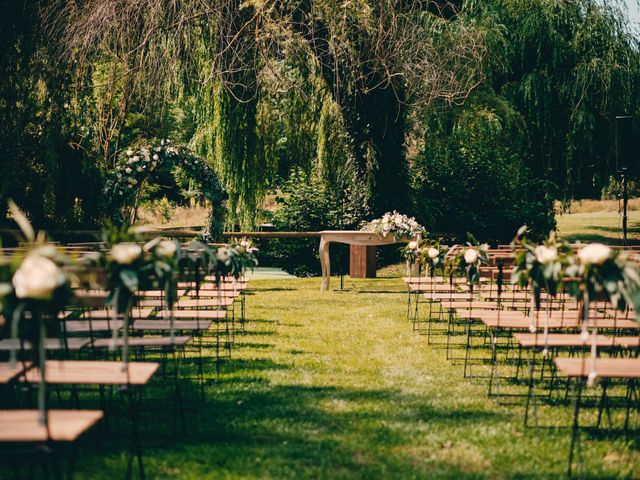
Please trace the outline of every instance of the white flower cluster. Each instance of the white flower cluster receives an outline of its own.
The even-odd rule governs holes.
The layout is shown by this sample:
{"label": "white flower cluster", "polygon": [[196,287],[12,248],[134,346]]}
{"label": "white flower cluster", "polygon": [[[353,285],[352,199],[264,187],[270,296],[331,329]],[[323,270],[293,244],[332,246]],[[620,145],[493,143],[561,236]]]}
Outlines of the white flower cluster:
{"label": "white flower cluster", "polygon": [[63,272],[52,260],[41,254],[36,250],[25,258],[22,263],[13,276],[12,281],[17,299],[50,300],[55,290],[62,286],[66,282],[66,278]]}
{"label": "white flower cluster", "polygon": [[397,239],[403,237],[414,237],[415,235],[424,233],[424,229],[413,217],[409,217],[396,211],[385,213],[382,218],[374,220],[363,228],[362,230],[371,231],[382,237],[386,237],[390,233]]}
{"label": "white flower cluster", "polygon": [[115,192],[123,194],[125,190],[135,188],[140,182],[139,177],[143,174],[154,170],[158,165],[161,160],[161,156],[164,150],[167,153],[176,154],[177,150],[173,147],[165,147],[169,144],[169,140],[161,140],[161,146],[155,147],[142,148],[136,151],[129,149],[126,152],[126,158],[116,166],[116,178],[117,184],[121,187]]}

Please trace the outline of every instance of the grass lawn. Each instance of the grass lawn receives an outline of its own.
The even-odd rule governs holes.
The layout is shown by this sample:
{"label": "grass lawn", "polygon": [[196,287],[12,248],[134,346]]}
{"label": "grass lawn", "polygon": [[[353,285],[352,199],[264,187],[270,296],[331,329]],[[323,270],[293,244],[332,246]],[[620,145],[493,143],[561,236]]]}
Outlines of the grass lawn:
{"label": "grass lawn", "polygon": [[[559,233],[563,237],[571,241],[594,242],[601,242],[609,244],[618,245],[622,245],[622,220],[620,215],[614,211],[597,211],[595,212],[585,212],[560,215],[556,216]],[[640,243],[640,211],[636,210],[631,210],[629,214],[628,226],[629,230],[628,238],[630,242],[636,244]]]}
{"label": "grass lawn", "polygon": [[[319,293],[320,279],[254,280],[248,302],[249,323],[245,333],[236,336],[237,344],[231,359],[223,363],[219,381],[211,368],[205,403],[190,403],[188,433],[173,446],[147,448],[144,455],[148,478],[215,479],[287,478],[555,478],[565,475],[570,434],[568,429],[535,430],[523,428],[523,400],[508,406],[487,397],[486,381],[463,379],[462,366],[446,360],[442,346],[428,345],[426,337],[415,332],[406,316],[406,295],[400,278],[345,281],[346,291]],[[631,477],[640,470],[640,454],[627,448],[622,440],[588,439],[584,444],[584,470],[594,477]],[[76,478],[123,479],[126,461],[122,450],[93,450],[91,444],[83,446]],[[570,406],[541,407],[540,414],[551,414],[555,422],[567,424],[570,420]],[[148,413],[146,423],[151,428],[162,422],[162,413]]]}

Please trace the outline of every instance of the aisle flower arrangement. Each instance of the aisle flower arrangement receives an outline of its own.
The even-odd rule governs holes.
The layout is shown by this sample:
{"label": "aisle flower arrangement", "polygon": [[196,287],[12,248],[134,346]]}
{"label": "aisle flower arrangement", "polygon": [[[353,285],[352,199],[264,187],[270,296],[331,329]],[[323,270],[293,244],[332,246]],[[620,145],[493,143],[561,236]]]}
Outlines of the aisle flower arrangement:
{"label": "aisle flower arrangement", "polygon": [[439,242],[433,242],[427,240],[419,251],[419,260],[421,264],[425,266],[425,275],[430,275],[433,277],[438,268],[444,269],[445,265],[445,259],[448,249],[442,247]]}
{"label": "aisle flower arrangement", "polygon": [[[52,244],[48,243],[43,233],[36,234],[28,220],[14,203],[10,202],[9,209],[22,233],[21,241],[26,245],[26,252],[14,255],[11,259],[0,258],[0,307],[3,316],[10,324],[11,337],[15,342],[19,339],[30,344],[31,361],[40,371],[40,381],[38,387],[38,407],[40,414],[39,419],[42,425],[48,426],[46,402],[47,397],[45,380],[46,356],[44,341],[48,334],[59,334],[60,328],[58,317],[72,299],[71,281],[70,274],[62,267],[73,263],[72,259],[64,255]],[[10,352],[11,362],[15,364],[17,357],[17,343]]]}
{"label": "aisle flower arrangement", "polygon": [[525,238],[527,226],[523,226],[518,232],[512,243],[512,247],[516,252],[516,257],[510,283],[525,287],[530,282],[536,309],[540,307],[540,296],[543,289],[554,297],[561,287],[566,269],[572,262],[572,248],[568,243],[559,239],[552,230],[549,235],[540,245]]}
{"label": "aisle flower arrangement", "polygon": [[399,240],[403,238],[412,238],[425,234],[425,229],[413,217],[409,217],[396,211],[385,213],[381,218],[372,220],[372,221],[363,225],[362,230],[375,233],[379,236],[384,238],[391,234],[395,240]]}
{"label": "aisle flower arrangement", "polygon": [[471,291],[473,290],[473,285],[479,283],[480,279],[479,267],[488,264],[489,258],[488,252],[489,248],[488,243],[480,244],[472,234],[468,233],[468,242],[464,245],[453,245],[446,254],[445,267],[450,276],[457,272],[465,276]]}
{"label": "aisle flower arrangement", "polygon": [[640,306],[640,276],[635,262],[630,261],[626,254],[599,243],[593,243],[582,247],[578,252],[574,263],[567,268],[567,274],[577,279],[570,284],[571,292],[576,298],[582,310],[582,337],[584,341],[591,340],[590,372],[588,378],[588,385],[592,386],[597,378],[596,360],[597,356],[597,342],[598,328],[597,323],[594,319],[591,335],[589,331],[590,318],[589,320],[590,302],[597,300],[607,300],[616,310],[623,310],[629,306],[633,306],[636,313],[636,321]]}
{"label": "aisle flower arrangement", "polygon": [[[197,289],[207,275],[214,275],[218,283],[225,277],[239,278],[249,268],[253,268],[257,263],[255,256],[256,249],[246,239],[226,245],[210,246],[201,242],[195,241],[183,247],[177,241],[159,238],[143,243],[136,235],[126,231],[113,230],[107,234],[111,247],[98,258],[97,264],[106,270],[107,288],[110,292],[106,302],[113,308],[114,316],[122,315],[124,321],[123,336],[123,370],[128,363],[128,329],[130,318],[130,313],[140,290],[162,290],[164,294],[165,310],[173,323],[172,313],[177,297],[177,285],[178,277],[194,281]],[[114,347],[119,330],[114,329],[112,338]],[[171,338],[175,334],[171,323]]]}
{"label": "aisle flower arrangement", "polygon": [[[545,291],[554,298],[563,285],[567,269],[572,263],[572,256],[573,250],[569,244],[559,239],[553,230],[541,245],[531,241],[525,237],[527,229],[526,225],[519,229],[512,243],[512,248],[517,252],[510,283],[522,287],[531,286],[531,303],[529,314],[531,320],[529,329],[532,333],[536,333],[536,311],[540,311],[541,299],[541,291]],[[548,353],[547,347],[549,323],[549,313],[547,309],[544,316],[544,326],[543,331],[544,343],[543,356]]]}

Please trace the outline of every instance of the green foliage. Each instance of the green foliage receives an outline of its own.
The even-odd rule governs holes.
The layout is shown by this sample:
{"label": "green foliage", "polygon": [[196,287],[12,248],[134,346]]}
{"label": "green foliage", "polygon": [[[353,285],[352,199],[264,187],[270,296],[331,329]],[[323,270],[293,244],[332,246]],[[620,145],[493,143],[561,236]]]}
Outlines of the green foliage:
{"label": "green foliage", "polygon": [[640,92],[636,80],[640,72],[640,58],[637,39],[631,32],[621,3],[616,1],[582,0],[563,2],[544,0],[492,0],[467,2],[468,15],[482,22],[492,33],[486,65],[487,85],[516,109],[527,123],[528,143],[525,161],[536,177],[551,180],[559,187],[560,196],[571,198],[596,197],[615,169],[615,114],[637,114],[640,103]]}
{"label": "green foliage", "polygon": [[[622,198],[622,190],[620,178],[619,176],[610,176],[608,182],[603,187],[601,191],[601,200],[616,200]],[[627,185],[627,190],[629,198],[633,198],[640,197],[640,183],[635,179],[627,177],[626,179]]]}
{"label": "green foliage", "polygon": [[[328,229],[357,229],[362,221],[369,213],[366,200],[366,188],[353,176],[348,184],[345,178],[341,180],[342,189],[331,189],[316,175],[310,175],[299,169],[295,169],[283,186],[281,195],[278,199],[279,206],[273,216],[273,223],[279,231],[316,231]],[[279,266],[289,273],[299,276],[319,275],[318,238],[300,239],[292,239],[274,240],[270,246],[271,254]]]}
{"label": "green foliage", "polygon": [[73,85],[81,79],[69,58],[59,56],[47,35],[40,14],[43,2],[17,0],[3,5],[3,13],[0,19],[0,141],[0,222],[6,222],[6,199],[12,198],[19,203],[35,225],[41,228],[54,226],[63,227],[93,223],[98,214],[94,191],[99,190],[99,177],[85,151],[81,138],[83,125],[77,121],[76,112],[82,100]]}
{"label": "green foliage", "polygon": [[[89,4],[16,1],[8,4],[0,21],[0,160],[4,174],[0,181],[0,198],[14,197],[37,224],[66,227],[94,224],[112,213],[96,193],[114,172],[122,146],[140,144],[149,138],[170,137],[189,145],[213,167],[229,194],[227,227],[254,228],[261,199],[296,167],[320,176],[327,189],[340,189],[343,169],[357,171],[367,194],[366,202],[376,216],[395,209],[435,221],[444,218],[439,205],[423,194],[442,193],[426,180],[426,165],[438,158],[429,175],[443,183],[449,174],[464,175],[466,161],[472,169],[499,158],[489,174],[514,174],[513,185],[500,191],[522,188],[522,220],[534,227],[549,218],[548,202],[538,190],[561,198],[610,195],[609,177],[614,171],[614,115],[640,113],[640,54],[617,1],[469,0],[453,22],[439,17],[432,2],[359,1],[347,5],[321,0],[282,3],[279,8],[264,8],[263,2],[123,1],[118,16],[93,15],[96,4],[111,8],[108,0]],[[465,140],[466,131],[457,132],[463,115],[481,115],[488,109],[504,131],[519,131],[511,143],[503,132],[499,145],[480,136],[493,134],[489,128]],[[474,206],[493,201],[485,197],[488,188],[473,187],[478,195],[465,197]],[[456,233],[472,229],[483,235],[491,226],[475,229],[479,213]],[[425,152],[412,127],[428,129]],[[454,189],[466,183],[455,179],[444,195],[455,197]],[[406,148],[417,137],[417,148]],[[514,200],[511,193],[500,200]]]}
{"label": "green foliage", "polygon": [[466,231],[472,231],[481,239],[487,241],[510,241],[515,231],[526,222],[535,236],[545,235],[554,228],[553,197],[548,193],[551,187],[543,181],[534,179],[522,160],[524,154],[522,133],[496,109],[479,105],[449,113],[455,118],[452,125],[441,126],[434,122],[425,135],[425,149],[413,166],[413,183],[415,190],[417,218],[428,230],[457,238],[465,238]]}
{"label": "green foliage", "polygon": [[555,297],[562,286],[567,266],[572,262],[573,249],[568,243],[557,238],[555,232],[551,232],[541,245],[528,241],[525,236],[527,226],[523,226],[514,240],[514,244],[521,248],[517,253],[511,277],[511,283],[526,288],[531,283],[536,308],[540,309],[541,291],[545,291]]}

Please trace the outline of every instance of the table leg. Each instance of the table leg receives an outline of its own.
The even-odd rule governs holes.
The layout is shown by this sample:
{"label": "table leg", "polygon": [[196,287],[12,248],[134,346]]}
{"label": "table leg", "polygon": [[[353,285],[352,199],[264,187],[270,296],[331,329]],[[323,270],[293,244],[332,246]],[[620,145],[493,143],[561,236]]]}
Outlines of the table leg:
{"label": "table leg", "polygon": [[321,291],[325,291],[329,290],[330,284],[330,267],[329,246],[329,242],[326,242],[324,238],[321,237],[319,249],[319,253],[321,264],[322,274],[322,278]]}

